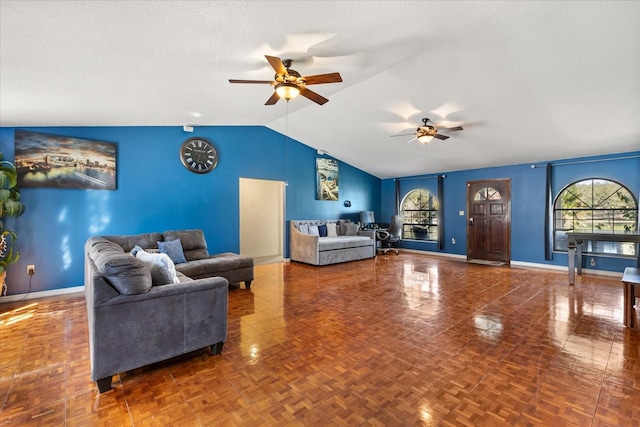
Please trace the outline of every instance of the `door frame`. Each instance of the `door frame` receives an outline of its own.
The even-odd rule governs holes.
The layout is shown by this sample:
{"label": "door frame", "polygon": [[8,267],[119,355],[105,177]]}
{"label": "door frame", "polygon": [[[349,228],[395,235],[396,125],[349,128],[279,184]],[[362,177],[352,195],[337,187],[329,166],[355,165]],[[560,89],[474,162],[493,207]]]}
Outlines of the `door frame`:
{"label": "door frame", "polygon": [[488,187],[492,184],[499,183],[506,185],[506,199],[504,194],[502,200],[506,200],[506,209],[507,211],[505,216],[506,222],[506,230],[503,229],[505,237],[504,245],[506,256],[504,261],[510,266],[511,258],[511,178],[495,178],[493,179],[486,179],[467,181],[466,192],[466,205],[467,215],[465,227],[466,227],[466,253],[467,261],[474,259],[481,259],[476,257],[470,257],[471,234],[470,225],[471,218],[473,217],[472,208],[472,204],[470,191],[472,184],[475,185],[479,184]]}

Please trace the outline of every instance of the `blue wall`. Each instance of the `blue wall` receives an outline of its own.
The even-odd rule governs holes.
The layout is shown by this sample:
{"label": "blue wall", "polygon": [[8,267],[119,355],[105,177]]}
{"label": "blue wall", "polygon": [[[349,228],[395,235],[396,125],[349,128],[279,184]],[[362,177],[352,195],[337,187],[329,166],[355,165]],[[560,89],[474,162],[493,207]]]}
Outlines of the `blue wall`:
{"label": "blue wall", "polygon": [[[91,235],[133,234],[173,229],[200,228],[204,230],[210,252],[239,251],[239,177],[286,181],[286,220],[297,219],[349,218],[358,221],[360,210],[380,210],[380,180],[345,163],[339,162],[340,200],[336,202],[315,200],[316,183],[315,160],[318,156],[315,150],[265,127],[225,126],[221,127],[196,127],[194,133],[185,133],[181,127],[82,127],[20,128],[38,132],[113,142],[117,144],[117,191],[40,188],[21,188],[21,196],[27,210],[21,217],[5,219],[5,227],[17,230],[20,260],[8,268],[9,295],[79,286],[83,285],[84,242]],[[181,143],[191,136],[204,137],[215,144],[220,159],[216,170],[204,175],[191,173],[181,165],[178,154]],[[14,160],[14,128],[0,128],[0,149],[6,160]],[[30,277],[26,273],[27,264],[36,264],[36,274]],[[345,199],[352,202],[350,209],[343,206]]]}
{"label": "blue wall", "polygon": [[[462,255],[466,255],[466,181],[500,178],[510,178],[512,198],[511,258],[514,261],[567,266],[567,254],[558,252],[554,253],[551,261],[545,261],[544,232],[546,171],[545,164],[538,164],[533,169],[531,164],[451,172],[442,171],[446,176],[443,183],[444,234],[445,238],[443,252]],[[605,178],[617,181],[628,187],[636,197],[640,199],[640,152],[635,152],[596,157],[553,161],[553,193],[554,197],[566,186],[576,181],[592,177]],[[434,174],[423,177],[412,177],[400,180],[402,188],[401,197],[410,189],[423,188],[437,195],[437,181]],[[381,210],[383,218],[390,218],[395,212],[395,179],[382,180],[382,203]],[[596,269],[610,271],[621,271],[627,266],[634,266],[636,261],[626,258],[597,257]],[[431,251],[439,251],[435,242],[403,241],[401,247],[418,250]],[[459,211],[464,211],[465,216],[459,216]],[[452,238],[456,239],[456,245],[452,244]]]}
{"label": "blue wall", "polygon": [[[348,218],[358,222],[360,210],[374,210],[378,222],[388,222],[395,211],[395,183],[393,179],[381,180],[340,161],[340,201],[332,202],[315,200],[315,160],[318,156],[314,149],[267,128],[243,126],[197,127],[194,133],[186,133],[177,127],[80,127],[24,128],[38,132],[113,142],[118,145],[117,190],[113,191],[37,188],[24,188],[20,191],[27,210],[21,217],[5,219],[5,226],[19,232],[18,248],[22,258],[8,269],[9,295],[79,286],[83,284],[83,244],[90,235],[129,234],[185,228],[200,228],[204,230],[210,252],[239,251],[239,177],[287,181],[286,219]],[[566,266],[566,254],[554,253],[552,262],[544,260],[544,226],[545,168],[526,164],[502,167],[450,172],[444,170],[444,222],[445,244],[442,252],[462,255],[466,254],[466,181],[510,177],[512,186],[512,260]],[[600,157],[554,161],[553,175],[554,195],[570,183],[588,177],[602,177],[622,182],[640,199],[640,151]],[[179,160],[178,151],[182,141],[194,135],[213,141],[220,157],[218,167],[209,174],[199,175],[187,171]],[[0,150],[8,161],[14,158],[14,128],[0,128]],[[617,271],[634,264],[633,260],[602,257],[597,260],[597,269]],[[401,180],[402,184],[415,183],[436,194],[437,182],[431,175],[418,180]],[[439,251],[435,243],[403,241],[402,247],[418,250]],[[26,273],[26,264],[36,264],[36,274],[30,278]],[[576,164],[570,163],[583,160],[605,160]],[[352,202],[350,209],[343,206],[345,199]],[[632,159],[614,160],[625,156],[637,156]],[[458,211],[465,211],[465,216],[459,216]]]}

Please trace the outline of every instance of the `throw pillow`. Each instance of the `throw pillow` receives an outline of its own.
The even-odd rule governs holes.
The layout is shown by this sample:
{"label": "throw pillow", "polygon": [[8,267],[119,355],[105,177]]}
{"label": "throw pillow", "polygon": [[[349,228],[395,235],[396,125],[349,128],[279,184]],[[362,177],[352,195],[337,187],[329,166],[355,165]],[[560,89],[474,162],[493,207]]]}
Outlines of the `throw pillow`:
{"label": "throw pillow", "polygon": [[138,251],[143,251],[143,249],[138,245],[136,245],[131,249],[130,254],[135,257]]}
{"label": "throw pillow", "polygon": [[346,223],[345,226],[346,226],[346,230],[345,235],[350,236],[354,236],[358,235],[359,225],[354,223]]}
{"label": "throw pillow", "polygon": [[309,235],[318,236],[319,236],[319,230],[317,225],[310,225],[309,228]]}
{"label": "throw pillow", "polygon": [[174,264],[187,263],[184,253],[180,239],[170,240],[172,241],[157,242],[160,254],[161,253],[167,254],[170,257]]}
{"label": "throw pillow", "polygon": [[337,230],[337,234],[340,235],[346,235],[346,224],[350,222],[349,221],[341,220],[338,221]]}
{"label": "throw pillow", "polygon": [[328,223],[327,225],[326,223],[327,231],[327,236],[330,237],[336,237],[337,235],[337,228],[336,223]]}
{"label": "throw pillow", "polygon": [[168,284],[180,283],[176,271],[175,266],[168,255],[163,253],[155,254],[149,253],[141,250],[136,252],[136,257],[145,263],[149,268],[152,280],[152,285],[157,286]]}
{"label": "throw pillow", "polygon": [[308,235],[309,233],[309,231],[308,224],[299,224],[298,227],[299,227],[299,231],[303,234]]}
{"label": "throw pillow", "polygon": [[328,230],[326,225],[320,225],[318,226],[319,236],[322,237],[326,237],[328,233]]}

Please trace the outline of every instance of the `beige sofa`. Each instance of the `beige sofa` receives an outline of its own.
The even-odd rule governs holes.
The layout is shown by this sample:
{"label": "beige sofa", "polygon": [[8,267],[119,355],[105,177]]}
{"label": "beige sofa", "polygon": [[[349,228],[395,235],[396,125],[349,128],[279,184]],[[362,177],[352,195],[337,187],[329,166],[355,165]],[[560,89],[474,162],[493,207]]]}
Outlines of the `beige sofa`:
{"label": "beige sofa", "polygon": [[[290,225],[290,260],[318,266],[371,258],[375,257],[375,240],[368,235],[363,235],[358,229],[358,224],[343,220],[291,220]],[[328,236],[315,235],[316,229],[314,228],[323,226],[328,228]]]}

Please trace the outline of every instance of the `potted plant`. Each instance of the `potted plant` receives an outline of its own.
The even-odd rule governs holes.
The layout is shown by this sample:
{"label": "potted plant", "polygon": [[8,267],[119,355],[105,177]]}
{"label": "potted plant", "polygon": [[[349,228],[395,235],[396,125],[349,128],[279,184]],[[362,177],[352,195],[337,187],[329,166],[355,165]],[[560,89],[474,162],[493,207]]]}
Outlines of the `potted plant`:
{"label": "potted plant", "polygon": [[5,282],[7,266],[16,262],[19,258],[19,252],[14,248],[17,237],[17,233],[12,230],[5,229],[4,220],[7,217],[16,217],[21,215],[25,209],[24,205],[20,201],[20,194],[17,185],[17,171],[14,164],[3,159],[2,153],[0,151],[0,281],[2,288],[0,295],[6,295],[7,288]]}

